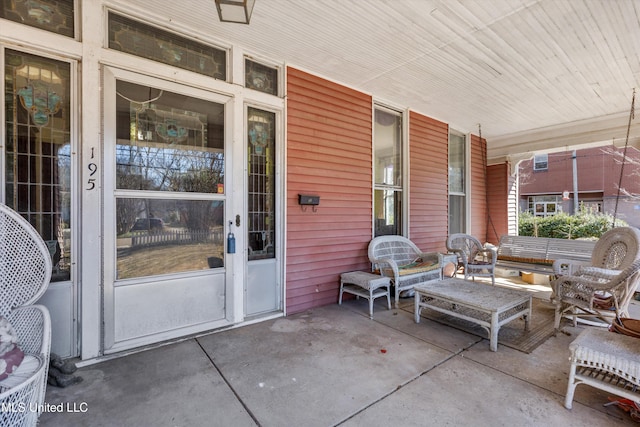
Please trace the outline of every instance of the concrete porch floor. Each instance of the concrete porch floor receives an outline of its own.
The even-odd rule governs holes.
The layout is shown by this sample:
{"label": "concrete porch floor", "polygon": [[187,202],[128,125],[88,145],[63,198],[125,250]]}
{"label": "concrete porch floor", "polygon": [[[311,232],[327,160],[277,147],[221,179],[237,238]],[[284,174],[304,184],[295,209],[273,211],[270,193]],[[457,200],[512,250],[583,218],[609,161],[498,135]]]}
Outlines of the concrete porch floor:
{"label": "concrete porch floor", "polygon": [[[374,320],[369,320],[367,300],[352,300],[277,319],[198,337],[82,367],[77,372],[84,381],[64,389],[47,387],[46,403],[63,406],[64,412],[45,412],[40,419],[40,426],[358,426],[492,425],[545,426],[611,426],[636,425],[627,414],[615,406],[603,407],[610,395],[585,385],[577,387],[572,411],[563,407],[569,369],[568,346],[582,328],[568,326],[528,354],[500,345],[497,352],[490,352],[487,340],[426,319],[416,325],[410,312],[400,309],[387,310],[382,298],[375,303]],[[540,298],[548,298],[548,289],[499,280],[499,285],[525,288]],[[402,304],[413,304],[413,299],[405,299]]]}

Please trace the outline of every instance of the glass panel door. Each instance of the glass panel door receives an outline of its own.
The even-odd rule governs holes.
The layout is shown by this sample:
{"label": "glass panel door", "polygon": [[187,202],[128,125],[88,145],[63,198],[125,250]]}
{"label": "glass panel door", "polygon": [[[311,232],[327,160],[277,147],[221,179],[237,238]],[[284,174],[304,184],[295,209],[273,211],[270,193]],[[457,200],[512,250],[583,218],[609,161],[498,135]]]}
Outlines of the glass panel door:
{"label": "glass panel door", "polygon": [[110,112],[105,118],[105,234],[104,353],[112,353],[227,325],[228,272],[225,249],[226,233],[224,229],[228,199],[225,141],[226,106],[229,98],[120,70],[105,71],[105,89],[112,92],[105,99],[105,110]]}

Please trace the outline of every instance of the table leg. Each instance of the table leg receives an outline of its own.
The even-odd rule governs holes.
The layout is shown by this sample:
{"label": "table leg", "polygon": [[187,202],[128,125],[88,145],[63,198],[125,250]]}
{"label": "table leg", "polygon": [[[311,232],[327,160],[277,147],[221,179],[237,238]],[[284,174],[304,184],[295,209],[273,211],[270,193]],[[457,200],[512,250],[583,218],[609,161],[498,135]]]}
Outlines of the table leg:
{"label": "table leg", "polygon": [[420,296],[419,292],[416,291],[414,294],[414,315],[415,323],[420,323],[420,308],[419,306]]}
{"label": "table leg", "polygon": [[529,303],[529,307],[528,314],[527,314],[524,316],[525,320],[525,331],[529,331],[530,326],[530,322],[532,315],[532,300],[530,296]]}
{"label": "table leg", "polygon": [[495,352],[497,351],[499,326],[498,323],[498,312],[493,312],[491,316],[490,337],[490,350]]}
{"label": "table leg", "polygon": [[370,288],[369,293],[369,307],[370,319],[373,319],[373,311],[374,299],[373,295],[374,291],[372,288]]}

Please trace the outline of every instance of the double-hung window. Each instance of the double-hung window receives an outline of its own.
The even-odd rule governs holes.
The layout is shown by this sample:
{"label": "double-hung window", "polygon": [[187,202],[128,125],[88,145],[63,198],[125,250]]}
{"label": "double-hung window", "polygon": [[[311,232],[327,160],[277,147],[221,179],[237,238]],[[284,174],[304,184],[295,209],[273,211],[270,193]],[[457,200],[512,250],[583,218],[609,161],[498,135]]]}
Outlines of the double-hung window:
{"label": "double-hung window", "polygon": [[374,230],[375,236],[386,235],[402,235],[402,198],[403,184],[402,177],[403,173],[402,166],[403,159],[402,154],[402,113],[376,105],[374,112]]}
{"label": "double-hung window", "polygon": [[465,135],[454,131],[450,131],[449,136],[449,148],[448,152],[449,162],[449,234],[460,233],[466,232],[466,174],[467,170],[466,165],[466,139]]}

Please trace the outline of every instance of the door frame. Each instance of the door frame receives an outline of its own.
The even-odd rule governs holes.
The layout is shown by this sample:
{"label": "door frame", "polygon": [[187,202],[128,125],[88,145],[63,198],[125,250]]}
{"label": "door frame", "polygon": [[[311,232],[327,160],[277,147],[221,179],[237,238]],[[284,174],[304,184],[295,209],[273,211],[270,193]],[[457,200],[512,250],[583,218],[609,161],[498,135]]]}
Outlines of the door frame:
{"label": "door frame", "polygon": [[[103,251],[102,274],[102,297],[101,301],[102,321],[101,354],[110,353],[150,344],[194,333],[230,325],[242,318],[242,312],[238,313],[237,299],[242,300],[242,286],[237,285],[244,282],[243,270],[238,271],[237,253],[243,253],[244,239],[236,239],[236,254],[225,254],[224,285],[224,319],[160,332],[147,336],[119,342],[115,342],[115,290],[118,284],[115,278],[116,248],[115,237],[115,203],[116,195],[126,195],[127,191],[115,189],[115,160],[113,151],[116,138],[116,81],[120,80],[155,87],[160,89],[225,105],[225,128],[224,132],[225,146],[225,195],[220,199],[225,201],[225,224],[238,213],[237,204],[242,205],[243,200],[235,201],[239,195],[235,188],[235,173],[226,173],[235,168],[233,134],[236,118],[237,100],[232,96],[154,77],[141,73],[122,69],[114,66],[105,66],[103,70],[103,117],[102,174],[102,204],[94,214],[102,216],[101,243]],[[162,282],[167,279],[176,278],[201,277],[217,273],[205,270],[169,275],[160,277],[155,281]],[[177,199],[198,199],[192,194],[185,193],[172,195]],[[146,283],[153,282],[155,278],[141,278],[135,283]],[[133,283],[127,280],[123,287]]]}

